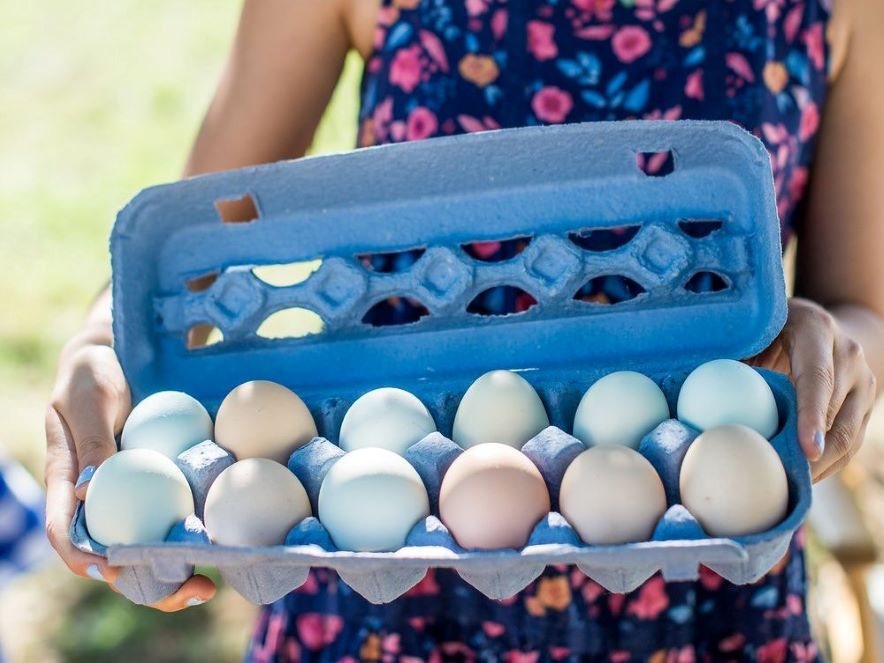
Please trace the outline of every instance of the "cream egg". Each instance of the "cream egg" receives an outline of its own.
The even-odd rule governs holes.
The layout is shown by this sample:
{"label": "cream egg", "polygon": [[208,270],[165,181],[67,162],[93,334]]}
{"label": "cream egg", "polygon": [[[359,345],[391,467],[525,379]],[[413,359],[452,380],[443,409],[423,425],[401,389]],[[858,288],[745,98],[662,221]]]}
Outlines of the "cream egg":
{"label": "cream egg", "polygon": [[346,413],[341,426],[339,440],[341,448],[348,451],[366,447],[377,447],[387,449],[401,455],[412,445],[437,430],[432,416],[424,404],[414,395],[401,389],[393,388],[379,388],[365,394],[355,401]]}
{"label": "cream egg", "polygon": [[204,522],[211,540],[217,544],[233,546],[266,546],[282,544],[290,530],[305,518],[311,515],[311,509],[307,493],[298,478],[286,467],[272,460],[261,458],[248,458],[237,462],[223,470],[209,488],[204,511]]}
{"label": "cream egg", "polygon": [[632,448],[617,446],[598,446],[584,451],[568,466],[562,480],[559,497],[560,511],[584,542],[593,545],[614,545],[648,540],[667,507],[665,491],[662,481],[650,462]]}
{"label": "cream egg", "polygon": [[266,458],[285,464],[293,451],[307,443],[317,435],[317,428],[311,414],[302,400],[290,390],[274,382],[258,380],[244,383],[232,390],[221,403],[216,417],[215,428],[215,441],[239,460],[250,458]]}
{"label": "cream egg", "polygon": [[107,458],[97,469],[88,485],[85,503],[86,526],[91,538],[103,545],[160,543],[164,540],[173,526],[194,512],[193,495],[184,474],[167,455],[149,449],[130,449],[121,451]]}
{"label": "cream egg", "polygon": [[426,488],[414,467],[400,455],[383,448],[366,447],[346,453],[334,463],[322,481],[318,501],[319,518],[338,548],[349,551],[366,552],[394,551],[402,547],[411,529],[421,520],[429,515],[429,500]]}
{"label": "cream egg", "polygon": [[750,428],[738,425],[725,425],[705,431],[690,446],[684,459],[680,474],[681,501],[711,536],[740,536],[762,532],[778,524],[786,515],[788,507],[788,482],[784,467],[776,451],[766,439]]}
{"label": "cream egg", "polygon": [[692,371],[683,384],[678,397],[677,410],[678,419],[701,431],[726,424],[740,424],[755,430],[764,437],[769,439],[778,431],[779,417],[776,402],[771,389],[760,373],[744,363],[727,359],[706,362]]}
{"label": "cream egg", "polygon": [[121,449],[125,450],[142,448],[154,450],[174,460],[182,452],[195,445],[213,437],[213,425],[211,417],[204,407],[195,399],[184,393],[176,391],[163,391],[152,394],[136,405],[129,415],[124,425],[121,436]]}
{"label": "cream egg", "polygon": [[507,370],[495,370],[482,375],[468,388],[459,405],[454,418],[452,440],[465,449],[481,443],[502,443],[519,449],[529,440],[549,425],[549,419],[539,396],[531,384],[518,374]]}
{"label": "cream egg", "polygon": [[459,545],[468,549],[522,548],[526,545],[534,527],[550,510],[550,497],[544,480],[535,464],[520,451],[508,445],[497,443],[486,443],[467,449],[454,460],[442,479],[439,502],[440,517]]}
{"label": "cream egg", "polygon": [[573,435],[588,446],[603,445],[623,445],[634,449],[638,447],[643,437],[664,421],[670,418],[669,408],[664,394],[655,382],[643,374],[632,371],[621,371],[606,375],[591,385],[582,398],[575,414],[573,430]]}

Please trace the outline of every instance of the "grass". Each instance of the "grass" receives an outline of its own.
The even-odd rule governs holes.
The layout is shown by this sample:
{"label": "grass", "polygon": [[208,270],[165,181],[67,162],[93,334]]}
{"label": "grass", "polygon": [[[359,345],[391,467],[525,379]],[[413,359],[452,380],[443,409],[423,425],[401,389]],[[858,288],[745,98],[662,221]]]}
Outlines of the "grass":
{"label": "grass", "polygon": [[[108,234],[117,210],[142,187],[177,178],[216,81],[241,8],[238,0],[71,2],[48,0],[39,3],[0,0],[0,127],[0,291],[5,310],[0,319],[0,445],[40,478],[43,464],[43,411],[51,388],[56,358],[63,343],[76,331],[91,300],[109,279]],[[0,642],[13,661],[168,661],[239,660],[254,611],[229,591],[208,606],[171,617],[133,606],[97,583],[76,579],[56,563],[13,587],[0,602]],[[352,55],[331,107],[316,136],[314,151],[341,151],[354,145],[359,60]]]}

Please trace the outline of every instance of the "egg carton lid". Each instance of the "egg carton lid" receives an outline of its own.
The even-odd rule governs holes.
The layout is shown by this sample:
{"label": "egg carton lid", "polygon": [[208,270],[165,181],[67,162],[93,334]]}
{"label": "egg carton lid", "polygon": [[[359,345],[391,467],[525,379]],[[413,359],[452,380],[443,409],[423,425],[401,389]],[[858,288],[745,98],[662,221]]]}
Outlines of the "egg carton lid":
{"label": "egg carton lid", "polygon": [[[114,344],[136,401],[158,390],[175,389],[192,394],[213,409],[231,388],[249,379],[268,379],[290,386],[314,406],[321,399],[383,386],[471,379],[492,368],[541,369],[563,372],[584,367],[620,369],[627,361],[650,371],[695,365],[711,358],[752,356],[770,344],[785,323],[786,303],[779,230],[769,156],[759,140],[731,123],[698,121],[628,121],[510,129],[370,148],[207,175],[142,190],[118,215],[111,237]],[[323,332],[303,338],[265,340],[255,333],[267,315],[288,308],[306,308],[323,318]],[[502,316],[469,314],[466,307],[481,291],[509,284],[529,292],[538,303],[524,313]],[[377,328],[362,322],[366,310],[394,295],[418,299],[430,313],[413,324]],[[576,292],[593,278],[609,275],[627,276],[645,291],[632,299],[610,306],[574,300]],[[252,271],[257,266],[318,260],[323,262],[305,281],[281,287],[268,284]],[[463,244],[529,237],[528,248],[510,260],[493,263],[470,258]],[[423,248],[424,254],[406,272],[382,273],[365,268],[357,256],[400,252]],[[605,252],[580,247],[579,233],[625,226],[639,228],[623,245]],[[188,330],[200,324],[219,328],[223,342],[191,351],[187,346]],[[649,176],[639,165],[645,154],[670,152],[672,173]],[[720,275],[725,289],[700,294],[685,286],[699,271]],[[239,222],[223,221],[224,206],[240,198],[239,207],[254,212]],[[685,229],[696,221],[714,229],[704,237]]]}

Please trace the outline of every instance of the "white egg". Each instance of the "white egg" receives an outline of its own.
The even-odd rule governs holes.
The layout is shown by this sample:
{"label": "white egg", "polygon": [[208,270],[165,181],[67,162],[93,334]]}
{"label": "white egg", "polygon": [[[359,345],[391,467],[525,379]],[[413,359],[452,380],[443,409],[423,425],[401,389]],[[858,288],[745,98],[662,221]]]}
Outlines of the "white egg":
{"label": "white egg", "polygon": [[630,371],[621,371],[606,375],[591,385],[582,398],[575,414],[573,430],[574,436],[589,446],[602,445],[621,445],[637,449],[643,437],[664,421],[670,418],[669,408],[664,394],[655,382],[641,373]]}
{"label": "white egg", "polygon": [[389,450],[369,447],[348,452],[334,463],[322,482],[318,501],[319,519],[328,531],[335,545],[342,550],[362,552],[394,551],[402,547],[411,528],[429,514],[429,501],[426,489],[418,473],[404,458]]}
{"label": "white egg", "polygon": [[184,474],[167,456],[149,449],[131,449],[121,451],[111,456],[99,466],[88,485],[85,503],[86,526],[90,536],[99,543],[104,545],[160,543],[164,540],[173,526],[194,512],[193,495]]}
{"label": "white egg", "polygon": [[776,525],[785,517],[788,507],[788,480],[780,458],[771,444],[754,430],[741,425],[725,425],[705,431],[690,446],[684,459],[680,474],[680,490],[682,503],[698,520],[706,532],[712,536],[740,536],[762,532]]}
{"label": "white egg", "polygon": [[303,519],[311,515],[311,509],[307,493],[298,478],[286,467],[274,461],[263,458],[249,458],[235,463],[221,472],[212,484],[207,494],[204,517],[206,528],[212,541],[221,545],[240,546],[266,546],[282,544],[290,530]]}
{"label": "white egg", "polygon": [[455,414],[452,436],[453,441],[464,448],[490,442],[506,444],[519,449],[530,439],[549,426],[549,419],[539,396],[531,384],[518,374],[507,370],[496,370],[484,374],[471,385],[464,395]]}
{"label": "white egg", "polygon": [[345,415],[340,430],[340,447],[347,451],[368,447],[377,447],[387,449],[401,455],[412,445],[437,430],[432,415],[420,400],[409,392],[395,388],[379,388],[366,393],[354,402]]}
{"label": "white egg", "polygon": [[779,426],[779,416],[775,399],[771,389],[760,373],[743,363],[727,359],[706,362],[692,371],[683,384],[678,397],[677,412],[679,420],[701,431],[722,425],[735,424],[748,426],[769,440],[777,431]]}
{"label": "white egg", "polygon": [[184,393],[176,391],[163,391],[152,394],[136,405],[125,422],[121,436],[121,449],[125,450],[142,448],[154,450],[174,460],[178,454],[199,443],[213,438],[213,425],[211,417],[204,407],[195,399]]}

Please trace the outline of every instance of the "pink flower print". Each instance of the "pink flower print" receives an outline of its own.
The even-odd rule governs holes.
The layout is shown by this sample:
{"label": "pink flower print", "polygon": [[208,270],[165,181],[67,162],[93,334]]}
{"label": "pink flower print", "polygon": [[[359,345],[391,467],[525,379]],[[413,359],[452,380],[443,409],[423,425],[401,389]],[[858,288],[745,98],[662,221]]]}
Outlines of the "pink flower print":
{"label": "pink flower print", "polygon": [[[794,201],[800,200],[804,193],[808,180],[808,170],[804,167],[795,167],[790,175],[788,185],[788,190],[789,198]],[[795,614],[801,614],[800,598],[790,595],[789,600],[794,599],[799,601],[798,610]]]}
{"label": "pink flower print", "polygon": [[422,29],[419,33],[421,44],[426,52],[442,72],[449,72],[449,66],[444,47],[438,37],[433,33]]}
{"label": "pink flower print", "polygon": [[721,576],[704,566],[700,566],[699,573],[700,579],[699,577],[700,582],[705,589],[711,591],[715,591],[719,589],[724,582]]}
{"label": "pink flower print", "polygon": [[400,663],[423,663],[424,659],[419,657],[407,656],[404,655],[399,657]]}
{"label": "pink flower print", "polygon": [[483,630],[488,637],[493,638],[498,637],[503,634],[506,630],[504,626],[497,622],[485,621],[482,625]]}
{"label": "pink flower print", "polygon": [[508,12],[504,9],[498,9],[493,15],[491,21],[491,28],[493,36],[497,40],[501,40],[503,37],[506,31],[508,19]]}
{"label": "pink flower print", "polygon": [[415,630],[420,631],[424,630],[426,626],[426,618],[422,617],[413,617],[408,619],[408,623],[411,628]]}
{"label": "pink flower print", "polygon": [[555,29],[552,24],[534,20],[527,22],[527,31],[528,51],[539,61],[546,61],[555,58],[558,54],[558,50],[554,38],[554,33]]}
{"label": "pink flower print", "polygon": [[531,103],[535,116],[543,122],[552,123],[560,123],[564,121],[573,108],[573,101],[569,93],[555,86],[547,86],[538,91],[534,96]]}
{"label": "pink flower print", "polygon": [[612,10],[616,0],[572,0],[572,2],[577,8],[586,13],[586,19],[592,19],[593,17],[598,21],[603,22],[610,21],[612,17]]}
{"label": "pink flower print", "polygon": [[804,11],[804,4],[799,4],[788,12],[783,22],[783,28],[784,34],[788,43],[792,43],[794,40],[800,27]]}
{"label": "pink flower print", "polygon": [[609,660],[613,663],[628,663],[632,658],[631,652],[625,651],[611,651],[609,654]]}
{"label": "pink flower print", "polygon": [[400,142],[405,139],[407,130],[405,122],[401,121],[396,121],[391,123],[390,128],[390,136],[394,142]]}
{"label": "pink flower print", "polygon": [[563,660],[569,657],[571,653],[570,649],[566,647],[551,646],[549,649],[549,655],[552,660]]}
{"label": "pink flower print", "polygon": [[784,0],[754,0],[754,9],[759,10],[764,9],[767,20],[772,23],[776,22],[780,16]]}
{"label": "pink flower print", "polygon": [[666,661],[668,663],[695,663],[696,659],[695,653],[693,645],[688,645],[679,649],[673,649],[669,651]]}
{"label": "pink flower print", "polygon": [[376,105],[372,118],[374,134],[378,140],[382,142],[386,140],[389,132],[389,127],[392,121],[393,109],[393,100],[391,96]]}
{"label": "pink flower print", "polygon": [[824,45],[824,34],[822,22],[813,24],[803,35],[802,38],[807,48],[809,58],[816,69],[822,70],[825,64]]}
{"label": "pink flower print", "polygon": [[391,633],[383,638],[382,645],[383,651],[388,654],[398,654],[401,647],[401,637],[399,633]]}
{"label": "pink flower print", "polygon": [[625,26],[617,31],[613,36],[611,44],[614,53],[621,62],[628,63],[633,62],[648,52],[651,45],[651,41],[647,32],[641,26]]}
{"label": "pink flower print", "polygon": [[611,25],[590,25],[574,32],[576,36],[582,39],[601,41],[606,40],[613,34],[615,27]]}
{"label": "pink flower print", "polygon": [[779,638],[757,648],[757,659],[759,663],[785,663],[788,651],[788,645],[785,638]]}
{"label": "pink flower print", "polygon": [[820,118],[818,108],[815,102],[809,101],[802,110],[799,132],[799,136],[802,141],[806,141],[812,137],[816,132],[819,126],[819,122]]}
{"label": "pink flower print", "polygon": [[745,635],[741,633],[736,633],[718,642],[718,647],[721,652],[727,653],[739,651],[745,645],[746,639]]}
{"label": "pink flower print", "polygon": [[517,650],[512,650],[507,653],[505,659],[508,663],[535,663],[539,658],[539,652],[521,652]]}
{"label": "pink flower print", "polygon": [[807,643],[793,642],[791,648],[793,658],[800,663],[809,663],[816,660],[817,654],[818,653],[816,644],[812,641]]}
{"label": "pink flower print", "polygon": [[745,57],[741,53],[735,52],[730,52],[725,55],[725,62],[728,68],[729,68],[742,78],[751,83],[755,81],[755,74]]}
{"label": "pink flower print", "polygon": [[390,82],[398,86],[407,93],[412,93],[420,81],[422,72],[421,57],[421,47],[416,44],[409,47],[401,49],[397,51],[392,61],[390,68]]}
{"label": "pink flower print", "polygon": [[478,16],[484,13],[488,10],[488,0],[466,0],[466,7],[468,15],[472,17]]}
{"label": "pink flower print", "polygon": [[440,588],[436,579],[436,575],[434,571],[430,570],[420,581],[406,592],[405,596],[427,596],[439,594]]}
{"label": "pink flower print", "polygon": [[337,638],[343,627],[343,619],[337,615],[327,615],[316,613],[305,613],[298,616],[296,620],[296,626],[300,640],[307,649],[316,651],[331,643]]}
{"label": "pink flower print", "polygon": [[690,98],[691,98],[703,101],[704,97],[704,92],[703,69],[698,69],[688,75],[685,85],[685,95]]}
{"label": "pink flower print", "polygon": [[601,585],[587,577],[586,579],[586,583],[583,587],[581,593],[586,603],[594,603],[605,591]]}
{"label": "pink flower print", "polygon": [[608,596],[608,604],[610,612],[615,616],[619,616],[621,614],[626,598],[626,594],[613,594],[613,593]]}
{"label": "pink flower print", "polygon": [[627,608],[627,614],[636,616],[640,619],[654,619],[664,611],[669,605],[669,600],[662,577],[656,576],[650,579],[642,585],[638,596],[632,600]]}

